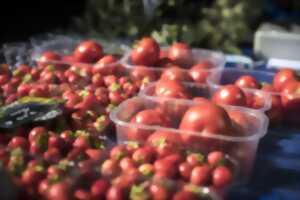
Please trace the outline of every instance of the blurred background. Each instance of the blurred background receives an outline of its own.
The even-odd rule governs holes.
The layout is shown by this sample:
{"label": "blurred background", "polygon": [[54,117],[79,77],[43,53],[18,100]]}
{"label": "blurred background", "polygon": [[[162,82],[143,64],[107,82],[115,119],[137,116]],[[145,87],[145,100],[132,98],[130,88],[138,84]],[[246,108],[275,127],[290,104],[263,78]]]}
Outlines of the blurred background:
{"label": "blurred background", "polygon": [[231,53],[237,53],[241,52],[241,48],[252,48],[254,33],[263,23],[271,23],[277,27],[291,31],[299,31],[300,17],[300,0],[133,0],[80,0],[72,1],[68,0],[62,1],[58,0],[46,1],[11,1],[6,4],[1,6],[0,20],[2,25],[1,32],[0,43],[19,41],[25,40],[34,35],[50,32],[68,33],[71,32],[100,36],[106,38],[128,38],[134,40],[145,35],[151,35],[158,41],[163,44],[172,42],[178,40],[183,40],[194,46],[213,49],[219,49]]}

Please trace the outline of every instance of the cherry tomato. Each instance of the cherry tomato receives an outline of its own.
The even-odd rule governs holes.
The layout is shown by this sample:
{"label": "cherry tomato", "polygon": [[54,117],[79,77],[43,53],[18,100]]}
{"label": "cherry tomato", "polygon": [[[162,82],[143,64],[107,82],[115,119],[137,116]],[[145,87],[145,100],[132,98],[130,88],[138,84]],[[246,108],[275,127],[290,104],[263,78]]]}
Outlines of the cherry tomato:
{"label": "cherry tomato", "polygon": [[7,146],[12,149],[17,148],[22,148],[24,150],[28,150],[29,146],[29,144],[27,140],[26,139],[26,138],[19,136],[14,136],[10,141]]}
{"label": "cherry tomato", "polygon": [[49,181],[46,179],[42,179],[44,180],[40,181],[38,188],[38,191],[41,196],[46,197],[47,193],[49,189],[50,185]]}
{"label": "cherry tomato", "polygon": [[94,41],[83,41],[77,46],[73,53],[74,59],[75,61],[85,63],[94,63],[98,61],[99,59],[103,57],[103,50],[101,45]]}
{"label": "cherry tomato", "polygon": [[189,108],[184,115],[180,123],[179,129],[182,130],[192,131],[196,133],[193,134],[187,133],[182,134],[182,139],[187,148],[196,150],[205,151],[209,149],[218,148],[225,148],[226,144],[225,142],[211,138],[198,136],[197,132],[208,134],[214,134],[227,135],[231,134],[231,122],[229,117],[227,113],[223,108],[212,103],[206,103],[208,104],[203,104],[195,106]]}
{"label": "cherry tomato", "polygon": [[232,125],[235,130],[231,131],[231,134],[238,136],[242,136],[247,134],[251,129],[254,125],[250,117],[249,117],[243,113],[239,111],[229,111],[228,114],[229,115],[232,122]]}
{"label": "cherry tomato", "polygon": [[154,166],[151,164],[148,163],[140,165],[138,169],[139,171],[143,176],[150,177],[154,174],[155,170]]}
{"label": "cherry tomato", "polygon": [[185,130],[199,132],[205,131],[210,134],[222,134],[226,135],[228,131],[230,128],[230,119],[226,111],[221,107],[215,104],[211,103],[206,103],[208,104],[202,104],[195,106],[189,108],[186,112],[182,118],[180,125],[180,129]]}
{"label": "cherry tomato", "polygon": [[150,199],[157,200],[165,200],[170,198],[170,193],[167,189],[162,186],[158,184],[153,184],[151,185],[149,191],[150,189],[151,196],[152,198]]}
{"label": "cherry tomato", "polygon": [[239,87],[243,88],[247,88],[258,89],[261,87],[258,81],[252,76],[248,75],[243,75],[245,76],[242,76],[236,80],[234,84]]}
{"label": "cherry tomato", "polygon": [[215,166],[216,166],[222,163],[223,161],[224,163],[225,157],[225,156],[223,152],[219,151],[212,151],[214,152],[210,152],[207,156],[207,160],[210,165]]}
{"label": "cherry tomato", "polygon": [[165,131],[157,131],[152,134],[149,137],[147,141],[149,144],[155,148],[158,155],[161,158],[172,154],[179,153],[182,151],[182,144],[181,139],[179,134],[167,132]]}
{"label": "cherry tomato", "polygon": [[217,187],[222,187],[229,186],[229,185],[232,181],[233,176],[232,173],[229,168],[228,168],[224,166],[220,166],[216,168],[215,168],[212,173],[212,181],[214,186]]}
{"label": "cherry tomato", "polygon": [[208,61],[200,63],[199,63],[193,66],[189,71],[189,73],[194,82],[201,83],[206,83],[206,80],[210,73],[210,68],[211,70],[214,66]]}
{"label": "cherry tomato", "polygon": [[281,69],[280,71],[276,73],[273,79],[273,87],[275,90],[276,91],[280,92],[285,83],[286,82],[290,80],[297,80],[297,75],[295,71],[291,69]]}
{"label": "cherry tomato", "polygon": [[58,54],[54,52],[50,51],[45,51],[47,52],[44,52],[41,56],[38,61],[38,65],[42,67],[45,67],[53,63],[50,61],[59,61],[61,60],[61,56]]}
{"label": "cherry tomato", "polygon": [[42,135],[43,135],[47,134],[48,130],[47,132],[46,128],[39,126],[41,127],[36,127],[34,128],[30,131],[28,136],[29,142],[31,142],[35,140]]}
{"label": "cherry tomato", "polygon": [[166,80],[161,80],[157,82],[155,90],[155,95],[159,97],[175,98],[188,99],[189,99],[191,95],[190,95],[185,87],[182,83],[178,81]]}
{"label": "cherry tomato", "polygon": [[132,159],[128,157],[125,157],[121,159],[119,164],[121,169],[122,169],[122,171],[126,172],[128,170],[136,167],[136,165],[133,159]]}
{"label": "cherry tomato", "polygon": [[144,66],[135,66],[134,68],[130,70],[130,78],[134,81],[151,82],[157,80],[157,75],[156,77],[155,71],[152,70]]}
{"label": "cherry tomato", "polygon": [[195,194],[192,192],[184,190],[180,191],[179,191],[175,193],[172,199],[173,200],[195,200],[199,199],[196,194]]}
{"label": "cherry tomato", "polygon": [[216,104],[226,105],[245,106],[247,105],[247,101],[245,93],[238,87],[234,85],[227,85],[223,86],[214,93],[212,98],[213,102],[218,103]]}
{"label": "cherry tomato", "polygon": [[90,191],[93,199],[104,199],[105,195],[106,195],[107,191],[109,188],[109,182],[103,179],[99,179],[94,182],[93,183],[91,186]]}
{"label": "cherry tomato", "polygon": [[296,81],[289,81],[285,83],[285,84],[282,88],[281,100],[282,104],[283,111],[285,115],[286,120],[293,123],[298,124],[300,121],[298,116],[297,118],[299,111],[300,113],[300,82]]}
{"label": "cherry tomato", "polygon": [[189,74],[184,70],[180,68],[175,66],[176,67],[171,67],[167,69],[164,70],[160,78],[160,79],[164,80],[181,81],[187,81],[185,82],[191,81],[191,78]]}
{"label": "cherry tomato", "polygon": [[137,149],[136,149],[132,156],[133,160],[137,163],[139,164],[148,163],[152,163],[154,160],[156,156],[156,152],[155,151],[152,147],[148,146],[143,146],[145,147],[141,147]]}
{"label": "cherry tomato", "polygon": [[49,188],[48,195],[47,195],[49,200],[70,200],[71,198],[71,192],[69,184],[66,182],[59,182],[54,184]]}
{"label": "cherry tomato", "polygon": [[123,200],[127,199],[125,197],[125,192],[123,188],[116,186],[111,186],[108,190],[106,194],[106,200]]}
{"label": "cherry tomato", "polygon": [[131,62],[136,65],[140,65],[153,66],[155,65],[159,58],[160,50],[160,48],[156,41],[154,39],[147,37],[145,37],[139,41],[137,45],[132,51],[130,57],[131,55]]}
{"label": "cherry tomato", "polygon": [[23,184],[27,186],[37,186],[37,185],[39,182],[43,177],[44,173],[41,171],[39,171],[33,168],[27,168],[22,174],[22,175],[21,179]]}
{"label": "cherry tomato", "polygon": [[173,44],[172,45],[168,50],[168,58],[170,58],[173,62],[175,64],[180,66],[181,67],[185,67],[189,66],[192,62],[193,56],[192,57],[192,52],[190,48],[186,43],[178,42]]}
{"label": "cherry tomato", "polygon": [[117,161],[111,160],[113,159],[109,159],[105,161],[104,161],[101,168],[101,172],[102,176],[111,178],[112,177],[116,176],[119,173],[120,169],[118,164]]}
{"label": "cherry tomato", "polygon": [[203,164],[204,160],[204,156],[200,153],[192,153],[188,155],[186,159],[187,162],[190,166],[195,167],[198,165],[199,165]]}
{"label": "cherry tomato", "polygon": [[108,75],[115,74],[117,70],[117,66],[116,63],[118,60],[117,58],[112,55],[107,55],[103,57],[93,66],[92,70],[93,74],[100,73],[102,75]]}
{"label": "cherry tomato", "polygon": [[206,165],[197,166],[192,170],[190,180],[191,183],[200,186],[202,186],[207,184],[209,180],[211,175],[211,171],[209,166],[205,164]]}
{"label": "cherry tomato", "polygon": [[190,176],[193,168],[188,162],[183,162],[185,163],[181,163],[179,166],[179,172],[181,176],[184,180],[188,181],[190,180]]}
{"label": "cherry tomato", "polygon": [[154,166],[156,173],[161,173],[166,178],[175,178],[178,173],[178,167],[174,164],[176,163],[169,161],[171,160],[163,159],[159,159],[154,162]]}
{"label": "cherry tomato", "polygon": [[118,145],[112,148],[110,152],[110,158],[116,161],[120,161],[123,158],[129,155],[128,154],[128,153],[126,145],[125,145],[122,144]]}
{"label": "cherry tomato", "polygon": [[[148,109],[139,112],[135,115],[133,117],[131,120],[131,123],[138,124],[149,125],[153,125],[165,127],[169,127],[171,126],[171,122],[168,116],[157,110],[153,109]],[[133,127],[129,129],[127,134],[128,140],[145,141],[146,141],[148,137],[151,133],[153,131],[148,130],[144,130],[139,128],[135,128]]]}

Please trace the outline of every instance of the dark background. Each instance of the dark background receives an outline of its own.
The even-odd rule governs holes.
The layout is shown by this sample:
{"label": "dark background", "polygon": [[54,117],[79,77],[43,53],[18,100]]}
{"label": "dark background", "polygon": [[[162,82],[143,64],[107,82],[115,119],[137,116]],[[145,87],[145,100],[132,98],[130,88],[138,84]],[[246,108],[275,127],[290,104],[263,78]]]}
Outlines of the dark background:
{"label": "dark background", "polygon": [[26,1],[18,0],[2,0],[0,7],[0,45],[4,43],[9,42],[23,41],[29,38],[30,36],[38,34],[46,33],[56,29],[66,29],[72,21],[75,16],[79,16],[83,13],[85,5],[85,0],[42,0],[38,1],[24,0]]}

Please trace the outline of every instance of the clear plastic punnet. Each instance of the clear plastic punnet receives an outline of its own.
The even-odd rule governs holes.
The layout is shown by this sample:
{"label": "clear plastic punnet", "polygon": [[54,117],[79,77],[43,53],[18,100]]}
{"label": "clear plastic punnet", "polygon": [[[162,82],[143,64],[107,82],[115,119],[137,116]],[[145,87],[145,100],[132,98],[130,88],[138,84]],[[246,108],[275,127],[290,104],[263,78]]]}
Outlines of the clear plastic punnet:
{"label": "clear plastic punnet", "polygon": [[[205,154],[217,150],[225,153],[237,161],[240,169],[240,180],[245,181],[250,177],[252,167],[256,154],[257,147],[260,139],[266,134],[268,125],[268,118],[262,112],[251,109],[229,106],[221,106],[225,109],[229,119],[225,125],[229,127],[232,132],[222,131],[220,128],[219,133],[213,126],[209,128],[209,123],[222,126],[225,124],[216,118],[212,118],[204,122],[205,124],[201,127],[196,127],[202,131],[195,131],[188,129],[192,126],[198,126],[191,124],[189,128],[189,122],[184,122],[185,115],[200,104],[192,101],[180,100],[169,100],[156,98],[152,99],[140,97],[136,97],[125,101],[117,108],[110,113],[110,118],[116,125],[118,143],[122,143],[130,141],[134,141],[142,143],[149,142],[150,138],[158,132],[166,132],[171,136],[176,137],[177,145],[189,151],[197,151]],[[152,117],[157,119],[163,116],[168,118],[171,122],[167,125],[158,125],[154,123],[146,125],[139,123],[140,117],[137,121],[137,114],[146,110],[156,110],[158,113]],[[201,106],[203,112],[206,110],[203,106],[209,105],[204,103]],[[191,121],[197,116],[193,115],[189,117]]]}
{"label": "clear plastic punnet", "polygon": [[[200,63],[204,61],[208,61],[212,63],[214,66],[218,68],[218,67],[223,68],[225,64],[225,57],[223,53],[222,52],[204,49],[198,48],[194,48],[188,51],[191,51],[191,54],[189,58],[191,58],[191,60],[187,61],[183,67],[186,67]],[[129,67],[133,67],[136,65],[131,62],[131,54],[130,52],[122,58],[122,61]],[[167,55],[168,55],[169,47],[161,47],[162,54]],[[149,66],[152,67],[160,67],[158,66]],[[162,57],[164,58],[168,57],[166,56],[167,57]],[[182,53],[185,54],[187,53]]]}
{"label": "clear plastic punnet", "polygon": [[279,125],[283,123],[286,123],[298,126],[299,122],[299,117],[298,117],[300,109],[300,103],[297,103],[299,98],[299,94],[291,94],[287,95],[277,92],[272,89],[272,84],[275,73],[273,72],[269,72],[253,70],[237,69],[231,69],[227,68],[229,69],[225,69],[220,73],[212,73],[210,77],[208,78],[207,83],[212,89],[217,88],[223,85],[230,84],[234,84],[236,80],[242,76],[249,75],[253,77],[258,81],[261,86],[257,89],[248,89],[254,91],[261,91],[267,94],[271,100],[271,107],[267,114],[270,119],[270,123],[273,125]]}
{"label": "clear plastic punnet", "polygon": [[[217,91],[222,87],[220,86],[210,87],[206,84],[198,84],[186,82],[180,82],[182,83],[177,83],[179,84],[183,87],[185,94],[186,94],[183,99],[193,100],[195,98],[196,102],[197,101],[196,97],[202,97],[208,99],[212,99],[212,98],[216,92]],[[271,106],[271,99],[269,94],[259,90],[253,90],[244,88],[242,90],[244,93],[247,100],[247,104],[245,107],[254,109],[260,111],[264,111],[262,112],[269,110]],[[139,95],[144,97],[151,98],[161,98],[174,99],[178,99],[177,97],[175,98],[160,96],[159,91],[159,83],[157,82],[153,82],[148,85],[142,90],[139,93]]]}
{"label": "clear plastic punnet", "polygon": [[[155,66],[150,66],[136,65],[131,62],[131,52],[127,53],[121,60],[124,65],[129,68],[143,67],[148,68],[162,75],[164,71],[171,67],[176,66],[183,70],[180,72],[186,76],[191,75],[190,81],[201,83],[205,83],[208,76],[213,72],[217,72],[224,68],[225,62],[225,56],[220,52],[210,50],[202,49],[193,49],[189,50],[190,55],[188,59],[180,60],[184,64],[180,64],[177,62],[173,62],[167,57],[168,53],[168,47],[164,47],[160,49],[166,57],[162,57],[160,62]],[[199,65],[203,65],[196,70],[198,74],[194,78],[192,74],[191,76],[193,66]],[[208,67],[204,65],[211,65]]]}
{"label": "clear plastic punnet", "polygon": [[[72,36],[54,35],[45,39],[47,40],[35,39],[36,38],[31,39],[32,48],[31,53],[31,59],[37,62],[42,62],[50,64],[60,63],[65,64],[94,64],[98,62],[103,58],[108,55],[113,55],[117,59],[113,62],[109,59],[103,60],[104,64],[115,63],[122,57],[126,50],[125,48],[124,41],[117,41],[119,40],[109,41],[97,38],[85,38],[77,36]],[[53,55],[55,52],[56,56]]]}

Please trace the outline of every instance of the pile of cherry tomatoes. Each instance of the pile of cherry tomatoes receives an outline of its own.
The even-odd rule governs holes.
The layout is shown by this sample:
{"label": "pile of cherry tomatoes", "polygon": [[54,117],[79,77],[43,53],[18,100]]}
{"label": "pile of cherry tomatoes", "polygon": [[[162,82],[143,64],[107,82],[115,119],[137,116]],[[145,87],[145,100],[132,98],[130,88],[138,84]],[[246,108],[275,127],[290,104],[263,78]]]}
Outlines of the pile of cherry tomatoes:
{"label": "pile of cherry tomatoes", "polygon": [[63,114],[55,119],[43,122],[35,122],[10,130],[1,130],[0,141],[0,169],[5,175],[2,180],[14,190],[9,198],[20,199],[75,200],[93,200],[100,199],[115,200],[130,199],[134,200],[189,199],[212,199],[216,198],[205,194],[203,187],[217,190],[223,190],[234,183],[237,172],[236,163],[221,149],[225,149],[223,141],[214,142],[188,134],[176,134],[165,131],[152,131],[131,127],[126,132],[126,144],[114,144],[108,141],[115,139],[116,133],[115,127],[109,118],[110,112],[124,101],[136,95],[151,82],[157,81],[153,95],[158,97],[191,100],[200,103],[186,110],[177,108],[176,113],[164,112],[164,108],[142,109],[129,119],[131,124],[153,126],[170,127],[189,132],[204,132],[209,134],[233,137],[247,137],[248,131],[253,125],[253,120],[239,111],[226,111],[221,105],[229,105],[259,109],[265,105],[265,97],[246,92],[245,88],[256,89],[267,92],[272,92],[272,107],[267,113],[272,121],[280,121],[287,112],[290,119],[297,121],[297,114],[300,109],[299,91],[300,86],[296,72],[288,69],[281,70],[274,77],[273,84],[261,84],[253,76],[243,76],[230,85],[220,86],[209,99],[202,96],[193,96],[185,86],[183,82],[190,82],[194,84],[205,84],[210,74],[218,71],[221,67],[209,59],[195,59],[191,48],[186,44],[181,42],[175,43],[167,49],[161,48],[155,40],[147,37],[140,40],[128,55],[129,62],[123,63],[122,56],[105,54],[101,44],[91,40],[83,41],[76,47],[71,55],[61,55],[53,51],[47,51],[42,53],[35,66],[21,65],[11,70],[7,64],[0,65],[0,106],[6,106],[25,96],[63,100]]}

